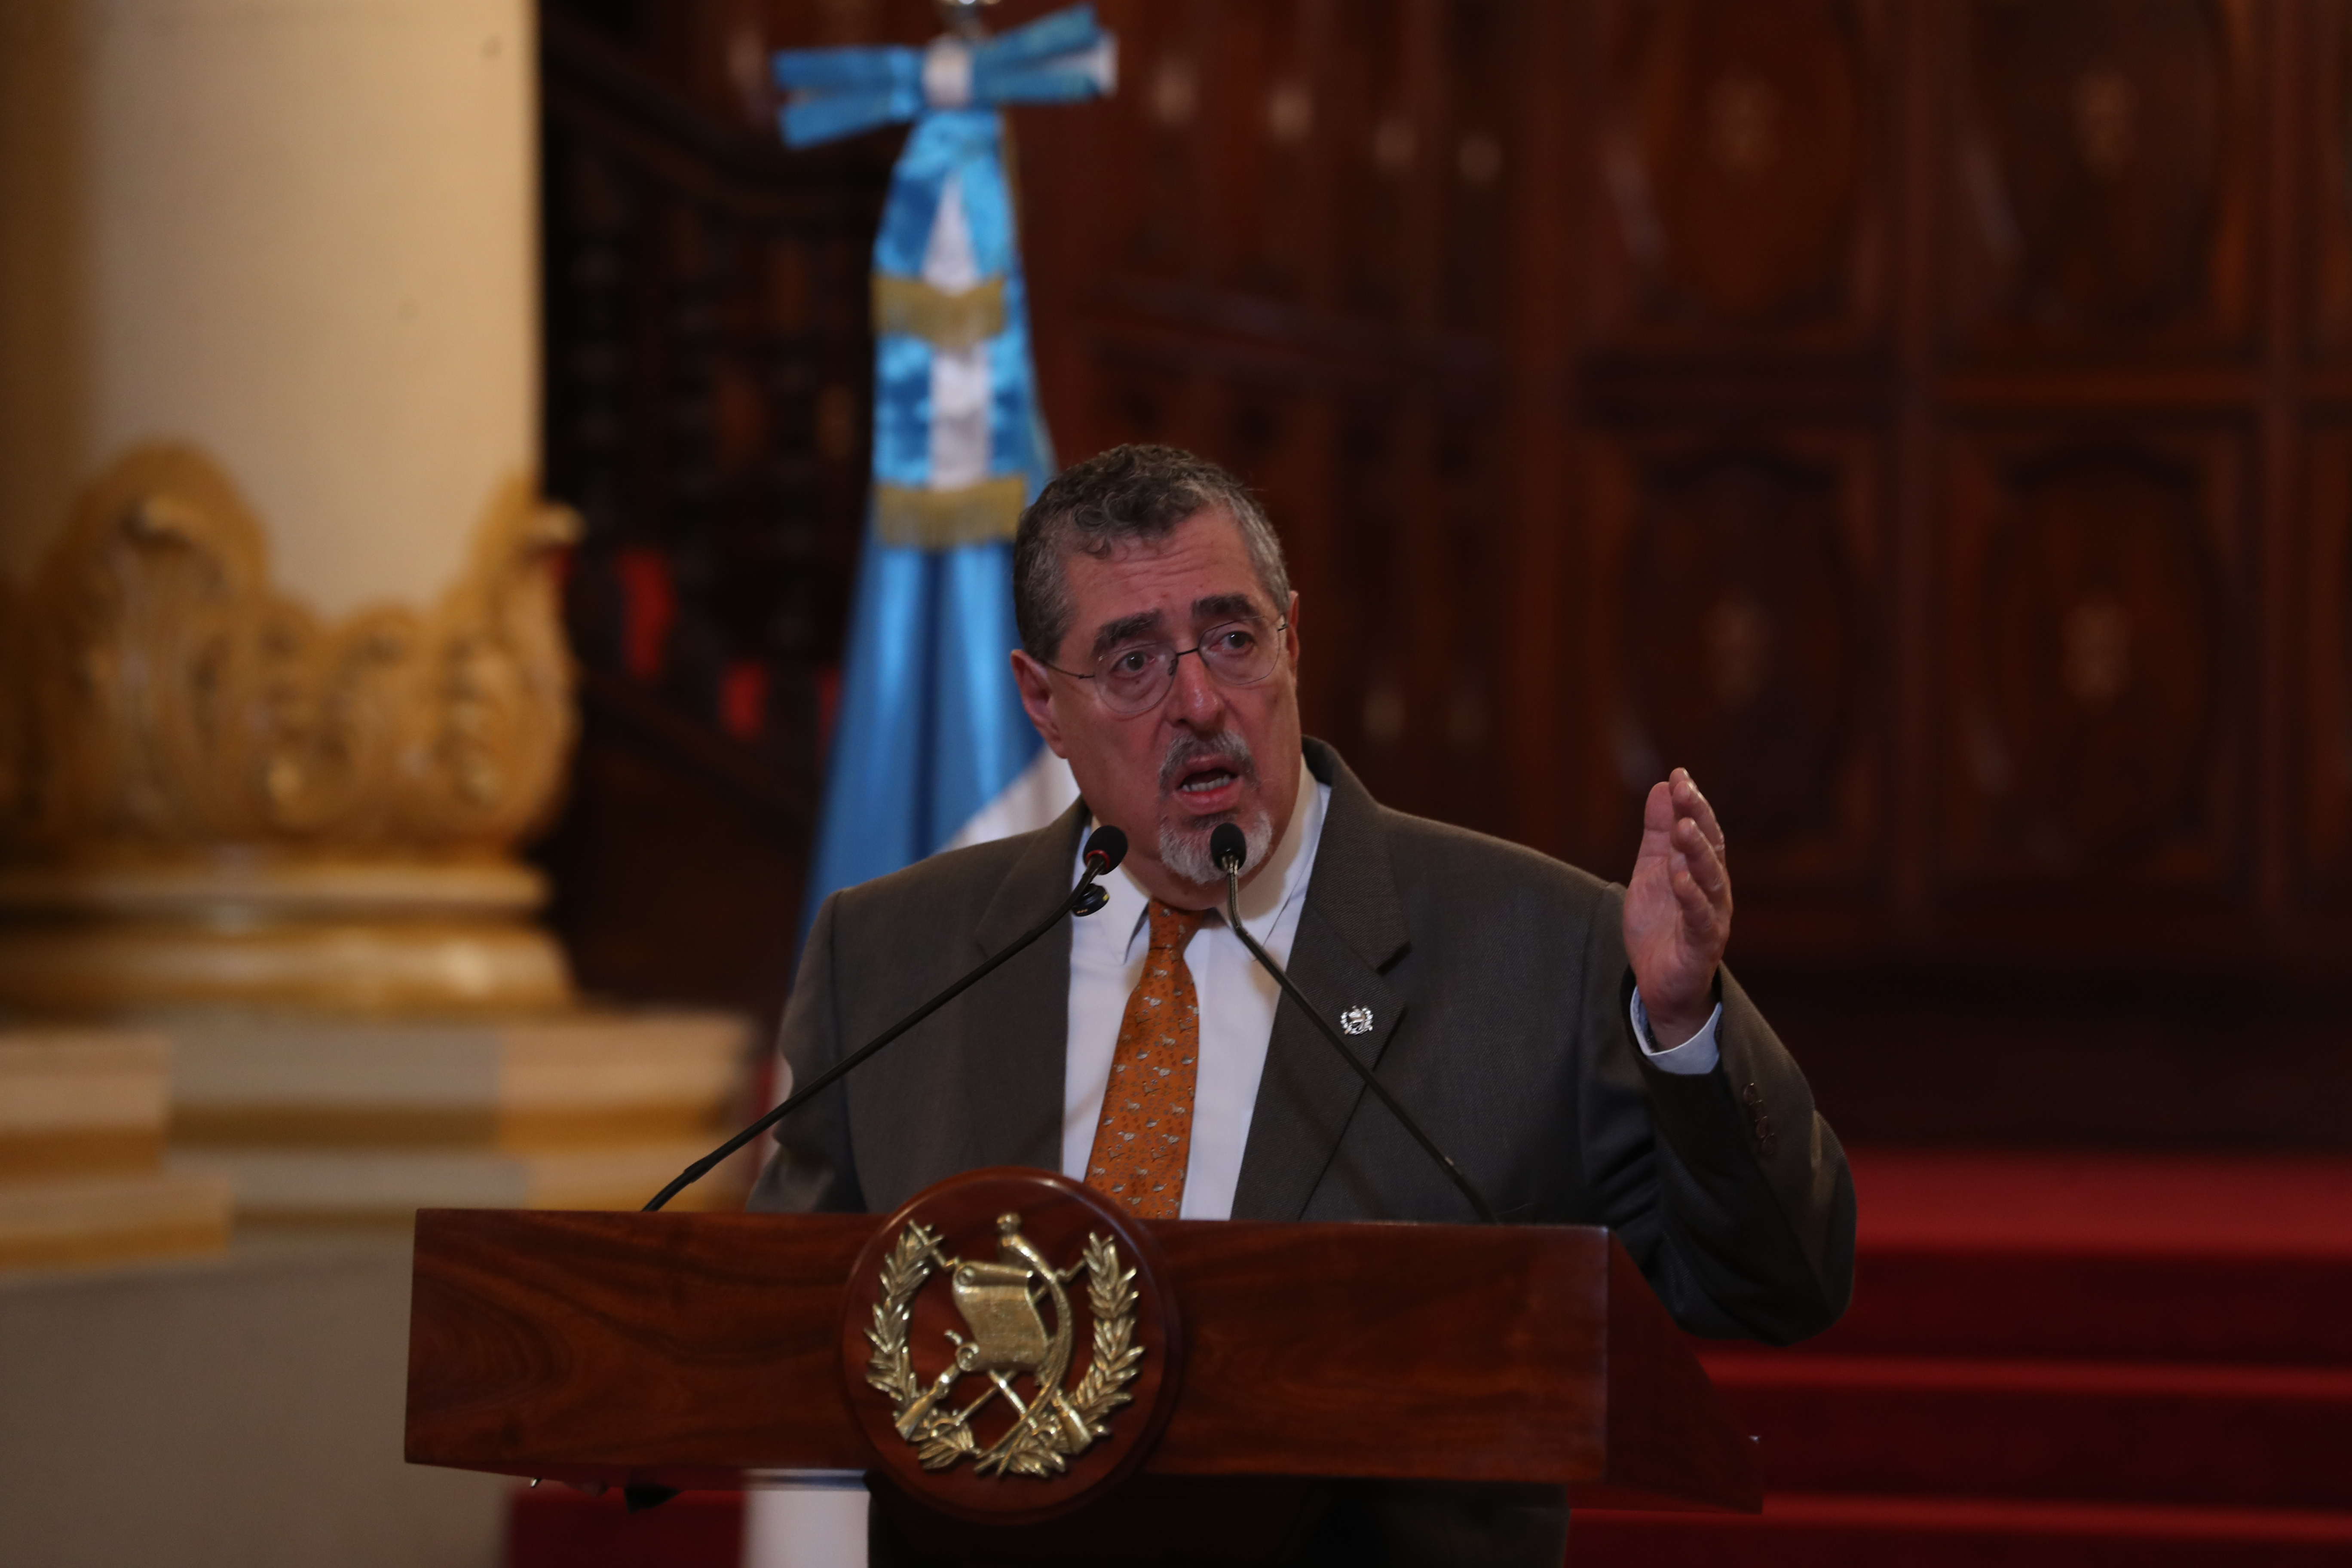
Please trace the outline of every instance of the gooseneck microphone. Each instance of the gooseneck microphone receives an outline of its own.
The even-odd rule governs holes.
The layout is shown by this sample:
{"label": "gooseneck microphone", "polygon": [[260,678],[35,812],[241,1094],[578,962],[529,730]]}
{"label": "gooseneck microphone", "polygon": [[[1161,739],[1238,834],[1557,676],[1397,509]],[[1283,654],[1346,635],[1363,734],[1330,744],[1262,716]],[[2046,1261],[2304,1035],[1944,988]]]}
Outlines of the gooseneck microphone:
{"label": "gooseneck microphone", "polygon": [[1226,876],[1228,923],[1245,948],[1336,1051],[1460,1190],[1482,1222],[1492,1225],[1500,1223],[1488,1203],[1454,1162],[1439,1147],[1292,982],[1282,966],[1248,932],[1242,921],[1238,906],[1239,877],[1247,855],[1245,836],[1237,825],[1228,822],[1214,827],[1209,839],[1212,859]]}
{"label": "gooseneck microphone", "polygon": [[1084,872],[1073,892],[1034,928],[987,959],[858,1050],[846,1057],[716,1149],[691,1164],[644,1206],[643,1212],[655,1212],[759,1135],[780,1121],[1041,937],[1066,916],[1084,917],[1097,911],[1108,902],[1108,896],[1096,883],[1119,864],[1129,848],[1126,834],[1114,826],[1097,827],[1087,838],[1083,856]]}

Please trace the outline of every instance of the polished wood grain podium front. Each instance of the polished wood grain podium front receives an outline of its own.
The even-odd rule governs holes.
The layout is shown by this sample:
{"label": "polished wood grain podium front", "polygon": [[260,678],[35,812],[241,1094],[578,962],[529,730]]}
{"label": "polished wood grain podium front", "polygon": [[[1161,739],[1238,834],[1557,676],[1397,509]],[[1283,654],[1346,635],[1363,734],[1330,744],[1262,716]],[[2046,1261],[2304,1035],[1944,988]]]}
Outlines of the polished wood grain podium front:
{"label": "polished wood grain podium front", "polygon": [[[1168,1309],[1158,1411],[1144,1398],[1104,1422],[1129,1440],[1078,1453],[1064,1475],[1013,1475],[975,1483],[971,1465],[948,1467],[961,1494],[926,1496],[927,1472],[892,1452],[891,1397],[867,1384],[864,1354],[877,1289],[859,1262],[907,1230],[904,1216],[426,1210],[416,1225],[406,1443],[410,1461],[596,1486],[733,1489],[810,1472],[877,1471],[938,1514],[935,1540],[1004,1529],[973,1521],[996,1505],[1032,1521],[1097,1486],[1073,1520],[1118,1517],[1124,1533],[1167,1524],[1197,1533],[1267,1528],[1248,1500],[1305,1493],[1295,1484],[1370,1479],[1559,1486],[1576,1507],[1758,1510],[1761,1500],[1748,1439],[1733,1425],[1694,1355],[1618,1241],[1597,1228],[1129,1220],[1126,1262],[1148,1264]],[[1025,1205],[1043,1247],[1090,1222],[1079,1213],[1055,1232],[1041,1200]],[[1001,1188],[970,1197],[964,1211],[1004,1208]],[[938,1231],[970,1252],[968,1215]],[[1076,1192],[1058,1177],[1003,1172],[1058,1192]],[[958,1196],[952,1181],[928,1194],[936,1214]],[[923,1376],[948,1360],[947,1332]]]}

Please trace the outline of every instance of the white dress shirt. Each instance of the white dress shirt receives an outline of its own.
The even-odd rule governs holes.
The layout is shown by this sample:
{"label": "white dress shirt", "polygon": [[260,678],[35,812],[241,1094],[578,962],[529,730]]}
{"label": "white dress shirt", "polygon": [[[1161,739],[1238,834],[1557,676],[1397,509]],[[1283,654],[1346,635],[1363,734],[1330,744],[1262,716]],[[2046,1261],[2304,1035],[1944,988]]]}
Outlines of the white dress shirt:
{"label": "white dress shirt", "polygon": [[[1194,983],[1200,1023],[1193,1132],[1180,1216],[1188,1219],[1229,1218],[1281,992],[1216,913],[1194,933],[1183,954]],[[1109,902],[1073,928],[1061,1167],[1070,1179],[1084,1182],[1124,1015],[1149,952],[1148,895],[1122,867],[1101,882]],[[1313,778],[1301,759],[1297,809],[1270,859],[1241,891],[1241,915],[1250,933],[1279,963],[1287,966],[1328,810],[1330,788]],[[1657,1068],[1676,1074],[1704,1074],[1717,1065],[1720,1005],[1696,1036],[1670,1049],[1655,1050],[1638,992],[1631,1004],[1634,1037]],[[1083,854],[1073,862],[1073,886],[1083,870]]]}

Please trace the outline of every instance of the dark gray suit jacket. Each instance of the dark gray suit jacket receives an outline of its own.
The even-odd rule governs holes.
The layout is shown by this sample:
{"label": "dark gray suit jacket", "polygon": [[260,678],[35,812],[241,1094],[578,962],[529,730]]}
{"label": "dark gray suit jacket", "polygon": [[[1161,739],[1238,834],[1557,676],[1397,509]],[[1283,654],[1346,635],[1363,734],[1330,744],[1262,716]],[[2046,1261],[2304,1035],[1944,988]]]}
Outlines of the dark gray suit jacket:
{"label": "dark gray suit jacket", "polygon": [[[1821,1331],[1842,1313],[1851,1289],[1855,1205],[1846,1163],[1799,1068],[1727,972],[1722,977],[1721,1066],[1705,1076],[1669,1076],[1649,1064],[1631,1037],[1620,888],[1522,847],[1381,807],[1329,747],[1307,742],[1307,765],[1333,792],[1288,968],[1302,991],[1331,1014],[1368,1007],[1373,1028],[1350,1040],[1508,1222],[1604,1225],[1615,1230],[1676,1320],[1694,1333],[1786,1342]],[[798,1114],[751,1196],[754,1209],[888,1212],[923,1186],[962,1170],[1003,1163],[1059,1169],[1070,942],[1066,922]],[[783,1047],[799,1081],[808,1080],[1040,919],[1069,889],[1085,813],[1079,807],[1037,833],[942,855],[829,898],[814,921],[782,1027]],[[1286,1002],[1276,1016],[1235,1194],[1235,1218],[1470,1221],[1463,1197]]]}

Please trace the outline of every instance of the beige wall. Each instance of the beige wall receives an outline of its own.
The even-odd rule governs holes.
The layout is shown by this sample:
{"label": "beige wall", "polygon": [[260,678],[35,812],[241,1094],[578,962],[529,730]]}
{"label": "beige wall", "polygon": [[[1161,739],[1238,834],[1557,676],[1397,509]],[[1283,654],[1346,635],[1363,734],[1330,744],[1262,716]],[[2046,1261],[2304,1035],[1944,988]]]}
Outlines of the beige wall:
{"label": "beige wall", "polygon": [[499,1568],[507,1479],[404,1464],[402,1451],[410,1276],[406,1229],[248,1237],[226,1258],[142,1267],[0,1276],[0,1489],[7,1502],[0,1561],[20,1568]]}
{"label": "beige wall", "polygon": [[227,470],[264,523],[277,588],[330,617],[380,601],[429,602],[458,574],[498,482],[536,468],[533,41],[528,0],[0,0],[0,573],[24,579],[88,478],[137,442],[193,442]]}

